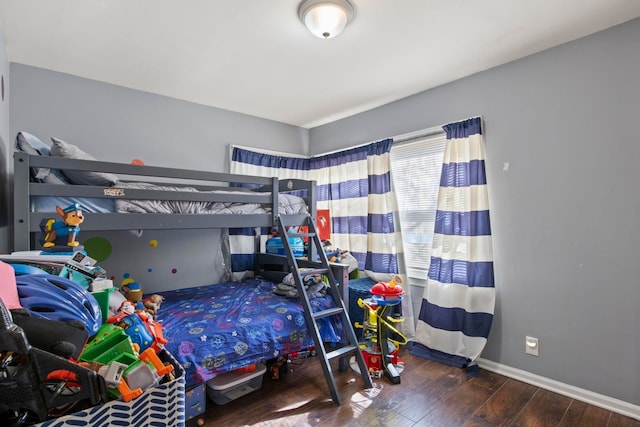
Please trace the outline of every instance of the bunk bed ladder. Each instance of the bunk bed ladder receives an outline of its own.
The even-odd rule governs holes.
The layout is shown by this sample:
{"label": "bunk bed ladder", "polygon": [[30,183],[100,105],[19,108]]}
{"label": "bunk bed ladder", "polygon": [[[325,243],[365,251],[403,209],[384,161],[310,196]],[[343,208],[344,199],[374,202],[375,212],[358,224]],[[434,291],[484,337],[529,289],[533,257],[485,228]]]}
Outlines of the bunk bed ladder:
{"label": "bunk bed ladder", "polygon": [[[324,251],[313,220],[310,215],[303,222],[308,228],[308,232],[304,233],[296,232],[287,232],[287,228],[300,226],[297,224],[286,224],[282,216],[277,216],[278,229],[289,265],[292,271],[299,297],[304,309],[306,320],[315,342],[318,354],[321,358],[322,369],[333,401],[337,404],[341,405],[341,399],[337,389],[330,361],[338,357],[340,370],[348,369],[348,357],[354,355],[360,371],[362,379],[366,388],[372,388],[373,384],[363,356],[359,346],[357,337],[350,319],[336,280]],[[326,275],[328,283],[328,291],[336,303],[336,307],[317,312],[313,312],[308,295],[304,289],[303,278],[296,258],[289,240],[292,237],[309,238],[309,253],[314,253],[310,245],[314,245],[319,258],[318,270],[310,272]],[[345,332],[345,344],[331,351],[326,351],[316,320],[333,315],[339,315]],[[304,274],[310,274],[307,270]]]}

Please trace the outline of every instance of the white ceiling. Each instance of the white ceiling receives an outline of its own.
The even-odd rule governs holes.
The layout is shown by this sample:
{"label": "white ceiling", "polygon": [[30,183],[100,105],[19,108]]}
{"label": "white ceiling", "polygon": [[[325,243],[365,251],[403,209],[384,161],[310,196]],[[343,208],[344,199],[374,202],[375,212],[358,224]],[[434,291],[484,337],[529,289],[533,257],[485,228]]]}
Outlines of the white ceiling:
{"label": "white ceiling", "polygon": [[0,18],[4,31],[9,61],[44,68],[140,90],[309,128],[349,116],[624,22],[640,16],[640,0],[352,0],[356,10],[355,20],[336,38],[322,40],[309,33],[297,17],[298,0],[0,0]]}

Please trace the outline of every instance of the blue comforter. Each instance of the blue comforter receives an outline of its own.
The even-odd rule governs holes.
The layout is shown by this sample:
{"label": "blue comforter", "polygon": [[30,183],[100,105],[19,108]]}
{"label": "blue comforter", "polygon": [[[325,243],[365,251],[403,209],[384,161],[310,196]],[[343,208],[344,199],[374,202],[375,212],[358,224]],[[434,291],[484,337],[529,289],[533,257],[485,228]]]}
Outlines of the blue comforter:
{"label": "blue comforter", "polygon": [[[234,282],[175,290],[161,293],[164,298],[158,317],[163,327],[164,337],[168,340],[167,349],[185,369],[187,386],[209,380],[220,374],[258,362],[276,358],[315,345],[306,324],[301,303],[296,299],[287,298],[273,293],[274,284],[261,279],[247,279],[241,282]],[[343,330],[339,315],[319,320],[322,341],[332,343],[343,342]],[[335,307],[331,296],[311,299],[314,311]]]}

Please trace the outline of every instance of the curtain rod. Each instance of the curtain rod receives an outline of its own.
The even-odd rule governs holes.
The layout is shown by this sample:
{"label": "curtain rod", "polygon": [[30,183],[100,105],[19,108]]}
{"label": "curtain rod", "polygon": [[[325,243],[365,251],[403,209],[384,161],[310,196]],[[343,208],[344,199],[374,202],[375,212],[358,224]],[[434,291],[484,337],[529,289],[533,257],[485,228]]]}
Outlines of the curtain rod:
{"label": "curtain rod", "polygon": [[383,138],[377,140],[355,145],[345,148],[338,149],[327,152],[317,154],[312,157],[323,156],[332,154],[346,150],[362,147],[384,139],[392,139],[394,144],[401,144],[413,141],[414,140],[438,134],[439,133],[445,133],[441,126],[434,126],[432,127],[412,132],[391,137]]}
{"label": "curtain rod", "polygon": [[244,149],[244,150],[256,152],[264,154],[277,155],[290,157],[307,158],[308,156],[298,154],[294,154],[273,150],[264,149],[255,147],[244,146],[236,144],[229,144],[231,151],[235,148]]}
{"label": "curtain rod", "polygon": [[[274,151],[243,146],[235,144],[230,144],[230,158],[231,156],[232,148],[237,147],[251,151],[251,150],[268,154],[273,154],[275,153],[292,157],[308,158],[328,155],[343,151],[368,145],[375,142],[386,139],[392,139],[394,144],[401,144],[411,142],[418,139],[435,135],[440,133],[444,133],[443,124],[407,133],[385,138],[378,139],[377,141],[371,141],[364,143],[355,145],[347,148],[343,148],[317,154],[313,156],[294,155],[287,153],[282,153]],[[461,120],[457,120],[449,123],[455,123],[479,117],[482,123],[482,128],[484,128],[483,116],[474,116]]]}
{"label": "curtain rod", "polygon": [[[409,133],[403,134],[393,137],[394,143],[401,143],[410,142],[417,139],[426,137],[441,133],[444,133],[444,129],[443,129],[446,124],[435,126],[428,128]],[[483,117],[479,115],[466,118],[467,119],[457,120],[449,123],[457,123],[466,121],[471,119],[480,118],[483,129],[484,127]]]}
{"label": "curtain rod", "polygon": [[410,142],[414,140],[438,134],[444,133],[443,126],[441,125],[439,126],[435,126],[428,128],[392,137],[394,144],[400,144]]}

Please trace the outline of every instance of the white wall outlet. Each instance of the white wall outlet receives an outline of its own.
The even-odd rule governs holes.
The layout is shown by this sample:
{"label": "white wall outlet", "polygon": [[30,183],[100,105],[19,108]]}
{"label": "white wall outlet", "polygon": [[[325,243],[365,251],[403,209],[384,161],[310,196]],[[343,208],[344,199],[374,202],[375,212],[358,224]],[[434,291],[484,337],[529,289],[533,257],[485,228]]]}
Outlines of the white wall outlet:
{"label": "white wall outlet", "polygon": [[534,355],[535,356],[539,356],[539,343],[538,338],[526,336],[525,343],[525,350],[526,354]]}

